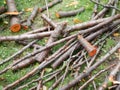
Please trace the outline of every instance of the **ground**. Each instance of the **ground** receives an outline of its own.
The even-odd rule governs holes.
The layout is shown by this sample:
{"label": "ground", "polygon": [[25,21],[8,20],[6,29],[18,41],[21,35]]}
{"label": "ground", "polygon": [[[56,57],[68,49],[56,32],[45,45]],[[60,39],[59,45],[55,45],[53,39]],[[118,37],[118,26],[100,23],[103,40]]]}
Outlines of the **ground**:
{"label": "ground", "polygon": [[[94,4],[92,3],[88,0],[63,0],[63,2],[49,9],[50,18],[55,22],[66,21],[67,21],[69,25],[74,24],[74,19],[78,19],[79,21],[79,23],[87,21],[91,19],[92,12],[93,10]],[[40,64],[36,63],[35,65],[32,65],[19,71],[20,72],[15,72],[9,71],[6,73],[0,76],[0,90],[6,85],[11,83],[23,76],[28,72],[32,70],[32,69]],[[16,2],[17,7],[18,11],[26,10],[25,11],[22,16],[21,14],[20,17],[23,21],[24,20],[28,18],[31,12],[29,10],[27,13],[26,9],[29,9],[34,8],[35,5],[39,5],[37,6],[42,7],[44,4],[45,6],[45,0],[15,0]],[[0,61],[1,61],[10,56],[22,48],[23,46],[18,44],[13,41],[11,42],[0,42]],[[60,19],[56,18],[55,13],[56,12],[61,10],[66,11],[72,10],[80,8],[81,7],[85,7],[85,11],[84,12],[73,17],[64,18]],[[21,34],[26,32],[29,30],[21,30],[20,32],[16,33],[12,33],[9,28],[9,22],[8,18],[3,18],[0,22],[0,27],[5,27],[5,29],[1,31],[0,32],[0,36],[15,35]],[[101,56],[103,55],[111,49],[117,42],[119,37],[116,38],[110,37],[108,38],[107,38],[106,42],[103,49],[102,48],[103,53],[99,55]],[[43,24],[43,20],[40,17],[40,12],[35,19],[33,24],[33,28],[36,29],[42,27],[44,23]],[[23,56],[29,54],[27,53],[32,52],[32,49],[27,49],[24,53],[16,58],[14,58],[14,61]],[[101,83],[101,82],[105,77],[106,73],[102,75],[101,75],[100,79],[96,79],[96,81],[98,87]],[[74,5],[67,7],[67,5],[70,5],[68,4],[74,1],[78,1],[80,3],[76,5]],[[102,69],[106,66],[112,63],[106,62],[105,64],[100,66],[97,70]],[[0,66],[0,70],[1,70],[11,63],[12,63],[12,61],[2,66]],[[93,90],[92,87],[93,89],[92,83],[88,88],[87,90]],[[0,3],[0,5],[4,5],[5,4],[4,0],[1,0]],[[38,42],[42,45],[46,44],[45,43],[45,40],[42,40],[42,42]],[[28,88],[29,88],[35,85],[36,84],[32,84],[32,85],[26,88],[24,88],[24,90],[28,90]],[[50,82],[45,85],[48,87],[50,86],[52,82]],[[40,76],[38,75],[35,76],[29,79],[35,78],[37,78]],[[58,45],[57,47],[53,49],[53,52],[59,47]],[[102,0],[104,3],[108,0]],[[118,61],[117,60],[116,58],[114,62]],[[100,11],[102,7],[100,7],[99,9]],[[26,82],[30,81],[31,80],[27,80]],[[42,13],[45,13],[46,15],[46,11]],[[113,60],[111,60],[109,61],[113,62]],[[46,0],[49,1],[53,1],[51,0]],[[67,80],[66,81],[67,83]]]}

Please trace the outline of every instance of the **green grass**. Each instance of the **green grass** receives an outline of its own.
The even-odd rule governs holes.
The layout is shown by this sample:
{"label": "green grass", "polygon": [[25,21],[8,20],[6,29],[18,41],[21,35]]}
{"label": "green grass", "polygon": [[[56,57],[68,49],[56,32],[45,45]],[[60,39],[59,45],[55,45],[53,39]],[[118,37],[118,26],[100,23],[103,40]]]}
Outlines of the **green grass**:
{"label": "green grass", "polygon": [[[83,22],[90,20],[92,13],[94,5],[88,0],[76,0],[80,3],[76,6],[78,7],[70,6],[72,7],[66,7],[66,5],[73,1],[75,0],[72,0],[63,0],[63,2],[59,4],[54,6],[54,7],[49,9],[50,18],[56,22],[67,21],[68,21],[68,24],[74,24],[73,19],[77,18]],[[4,74],[0,76],[0,90],[2,90],[2,87],[15,81],[21,77],[23,76],[30,71],[35,67],[38,66],[38,63],[34,64],[36,65],[32,65],[28,67],[23,69],[18,72],[13,73],[11,70]],[[21,49],[23,46],[18,44],[13,41],[11,42],[1,42],[0,45],[0,61],[1,61],[10,56]],[[17,7],[18,11],[20,11],[24,10],[28,8],[34,8],[35,5],[39,5],[37,6],[41,7],[46,4],[45,3],[44,0],[15,0],[16,2]],[[67,11],[77,9],[81,7],[85,7],[85,11],[84,12],[73,17],[58,19],[55,16],[55,12],[60,11]],[[15,35],[21,34],[26,32],[28,31],[22,30],[17,33],[12,33],[9,29],[8,27],[3,31],[0,31],[0,36]],[[113,38],[108,38],[107,41],[106,46],[105,44],[103,49],[104,55],[115,43],[115,41],[111,39]],[[40,14],[37,14],[39,15],[35,18],[34,23],[35,28],[38,28],[43,26],[43,21],[40,17]],[[0,27],[2,26],[9,26],[9,22],[8,18],[6,18],[0,21]],[[29,53],[30,52],[32,52],[32,49],[27,49],[25,52],[16,58],[13,59],[16,60],[21,57]],[[25,12],[24,14],[20,16],[22,19],[23,20],[27,19],[29,16],[31,12]],[[56,51],[59,47],[63,45],[64,44],[60,44],[53,48],[53,49],[52,53]],[[68,83],[72,78],[73,77],[68,76],[65,80],[64,84],[65,83]],[[4,69],[5,67],[11,63],[12,63],[12,61],[2,66],[0,66],[0,70]],[[39,42],[40,45],[45,45],[45,39],[41,40]],[[33,79],[32,78],[38,78],[39,76],[40,75],[35,75],[35,76],[26,81],[23,83],[25,83],[29,81]],[[53,81],[50,82],[45,85],[48,87],[50,87],[53,82]],[[87,90],[93,90],[92,83],[88,88]],[[4,4],[4,0],[1,0],[0,3],[1,7]],[[102,80],[98,79],[94,80],[99,84]],[[33,84],[23,90],[27,90],[34,85],[35,84]],[[103,66],[100,66],[99,69],[103,69],[104,68],[104,64]],[[49,0],[47,1],[51,1],[53,0]],[[43,12],[46,13],[46,12],[47,11]],[[5,23],[7,22],[8,24]],[[103,55],[102,53],[101,56]],[[69,79],[70,77],[71,79]]]}

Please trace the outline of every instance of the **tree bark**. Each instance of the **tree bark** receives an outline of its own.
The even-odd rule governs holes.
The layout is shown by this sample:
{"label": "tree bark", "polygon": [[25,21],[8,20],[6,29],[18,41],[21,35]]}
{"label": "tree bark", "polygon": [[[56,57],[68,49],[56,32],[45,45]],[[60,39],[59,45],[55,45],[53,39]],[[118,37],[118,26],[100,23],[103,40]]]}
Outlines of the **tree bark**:
{"label": "tree bark", "polygon": [[60,90],[69,90],[69,88],[71,88],[81,80],[86,77],[90,75],[90,73],[100,65],[107,60],[110,56],[111,55],[119,48],[120,48],[120,40],[117,45],[113,48],[104,56],[97,62],[92,66],[88,69],[87,70],[85,73],[82,73],[77,77],[66,85],[61,88]]}
{"label": "tree bark", "polygon": [[33,21],[37,15],[39,7],[38,9],[38,6],[35,6],[31,14],[27,20],[27,26],[30,27],[31,26]]}
{"label": "tree bark", "polygon": [[[21,27],[19,18],[17,17],[19,16],[12,15],[10,18],[10,29],[12,32],[16,32],[20,31]],[[6,0],[7,5],[8,7],[8,11],[11,12],[17,12],[16,5],[15,6],[15,1],[13,0]]]}
{"label": "tree bark", "polygon": [[[57,26],[54,31],[51,35],[46,45],[48,45],[52,43],[57,40],[60,35],[62,34],[62,29],[63,31],[66,26],[66,23],[64,23],[62,24]],[[46,58],[44,57],[47,57],[50,51],[50,49],[48,49],[40,53],[35,56],[36,60],[40,63],[41,62]]]}
{"label": "tree bark", "polygon": [[56,17],[59,18],[67,17],[74,16],[84,11],[85,10],[84,7],[81,8],[77,10],[69,11],[64,12],[66,11],[62,11],[56,12]]}

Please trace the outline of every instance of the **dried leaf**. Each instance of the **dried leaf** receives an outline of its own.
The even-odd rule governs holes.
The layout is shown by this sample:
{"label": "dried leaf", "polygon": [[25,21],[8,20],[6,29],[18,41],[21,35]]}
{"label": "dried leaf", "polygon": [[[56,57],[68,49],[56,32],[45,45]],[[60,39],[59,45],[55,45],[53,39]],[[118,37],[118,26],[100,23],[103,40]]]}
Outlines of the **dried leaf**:
{"label": "dried leaf", "polygon": [[27,12],[30,12],[34,9],[32,8],[28,8],[24,10]]}
{"label": "dried leaf", "polygon": [[77,7],[78,3],[78,1],[74,1],[70,3],[65,6],[66,7],[75,6],[75,9]]}
{"label": "dried leaf", "polygon": [[7,12],[4,14],[11,15],[19,15],[21,13],[14,11],[16,12]]}
{"label": "dried leaf", "polygon": [[47,72],[51,72],[52,70],[52,68],[45,68],[46,73]]}
{"label": "dried leaf", "polygon": [[80,19],[76,18],[74,18],[73,21],[75,24],[79,23],[83,23],[82,22]]}
{"label": "dried leaf", "polygon": [[120,36],[120,33],[114,33],[113,36],[116,37]]}

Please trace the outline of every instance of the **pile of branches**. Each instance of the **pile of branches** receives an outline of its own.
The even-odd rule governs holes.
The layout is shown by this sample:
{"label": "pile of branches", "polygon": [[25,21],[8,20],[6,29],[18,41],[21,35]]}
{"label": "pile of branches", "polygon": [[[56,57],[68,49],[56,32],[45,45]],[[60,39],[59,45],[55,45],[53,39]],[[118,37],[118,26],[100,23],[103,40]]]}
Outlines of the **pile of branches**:
{"label": "pile of branches", "polygon": [[[53,0],[53,1],[49,3],[41,8],[37,7],[35,7],[31,15],[27,20],[28,21],[24,24],[19,22],[19,20],[18,15],[10,15],[10,22],[11,28],[10,26],[11,31],[16,32],[21,28],[21,26],[30,28],[29,27],[31,26],[32,22],[36,15],[40,13],[41,14],[41,18],[48,24],[48,26],[44,26],[38,29],[32,30],[20,35],[12,36],[0,36],[0,42],[10,41],[14,41],[17,43],[25,45],[22,49],[17,52],[4,60],[0,61],[0,65],[3,65],[22,53],[28,48],[32,48],[35,50],[27,55],[20,58],[14,62],[10,64],[0,72],[0,76],[1,75],[9,70],[16,71],[20,72],[20,69],[24,69],[24,67],[26,67],[37,62],[40,64],[35,68],[19,79],[12,83],[4,87],[4,90],[21,90],[26,87],[27,87],[33,83],[37,84],[29,90],[42,90],[45,84],[50,81],[54,80],[54,82],[49,88],[49,90],[53,90],[56,88],[62,90],[68,90],[72,89],[77,90],[82,90],[88,85],[92,82],[93,85],[96,90],[96,85],[94,79],[112,67],[114,67],[108,77],[105,81],[99,88],[98,90],[100,90],[111,89],[116,88],[116,90],[119,90],[120,86],[119,78],[116,78],[119,71],[120,65],[120,63],[111,65],[104,69],[99,71],[93,75],[92,73],[96,70],[96,68],[102,64],[114,53],[120,48],[120,41],[107,53],[98,60],[96,60],[101,52],[103,52],[101,50],[103,47],[105,43],[106,38],[110,36],[114,33],[118,31],[120,28],[119,23],[120,25],[120,14],[116,14],[116,10],[119,11],[117,7],[118,3],[118,0],[109,0],[108,4],[106,5],[100,4],[99,0],[93,1],[95,0],[91,0],[95,5],[94,11],[91,20],[86,22],[80,23],[73,25],[68,25],[68,22],[60,22],[56,23],[46,15],[42,13],[44,11],[56,4],[62,2],[62,0]],[[61,11],[56,13],[56,16],[60,18],[66,17],[73,16],[85,10],[83,7],[78,10],[71,11],[65,12]],[[17,12],[17,11],[14,0],[5,0],[7,1],[8,9],[9,12]],[[44,38],[48,37],[47,43],[43,46],[39,45],[37,42]],[[39,78],[33,80],[23,84],[21,83],[34,76],[35,75],[39,75]],[[65,43],[60,48],[54,52],[52,52],[52,50],[55,46],[60,44],[61,46],[61,43]],[[63,84],[67,77],[72,77],[67,84]],[[46,74],[45,69],[48,68],[53,68],[51,72]],[[108,11],[112,11],[112,12],[111,16],[107,17],[104,16],[108,14]],[[102,10],[98,12],[98,6],[103,6]],[[0,10],[0,15],[4,15],[2,9],[2,13]],[[84,83],[83,79],[87,79]],[[26,41],[31,39],[31,42]],[[101,37],[100,36],[104,35],[105,36]]]}

